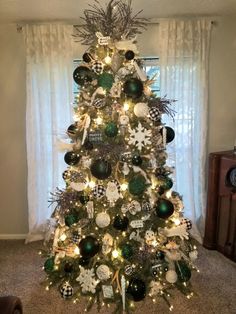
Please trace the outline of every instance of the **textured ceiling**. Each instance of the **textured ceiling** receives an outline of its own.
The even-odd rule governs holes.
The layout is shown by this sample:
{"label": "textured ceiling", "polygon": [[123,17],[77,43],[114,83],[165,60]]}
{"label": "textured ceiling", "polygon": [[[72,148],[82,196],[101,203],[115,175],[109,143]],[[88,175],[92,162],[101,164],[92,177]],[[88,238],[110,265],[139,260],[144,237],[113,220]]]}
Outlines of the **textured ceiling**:
{"label": "textured ceiling", "polygon": [[[24,22],[29,21],[58,21],[79,22],[79,18],[83,13],[84,9],[87,8],[88,3],[93,3],[93,0],[0,0],[0,23]],[[236,15],[236,0],[133,0],[133,7],[135,12],[143,9],[142,16],[150,18],[160,18],[173,16],[206,15],[210,16],[223,15]],[[108,2],[108,0],[101,0],[100,2],[104,4]]]}

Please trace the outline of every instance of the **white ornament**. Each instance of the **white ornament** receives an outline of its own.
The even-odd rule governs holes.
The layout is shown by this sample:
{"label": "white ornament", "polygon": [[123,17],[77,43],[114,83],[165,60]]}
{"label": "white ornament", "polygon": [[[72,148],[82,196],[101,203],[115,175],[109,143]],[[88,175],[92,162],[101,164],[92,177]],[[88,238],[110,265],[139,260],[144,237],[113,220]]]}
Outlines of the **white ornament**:
{"label": "white ornament", "polygon": [[133,64],[135,69],[139,78],[140,78],[140,80],[144,82],[147,81],[147,76],[144,70],[141,69],[135,60],[134,59]]}
{"label": "white ornament", "polygon": [[103,295],[104,298],[107,299],[112,299],[114,296],[113,289],[111,285],[102,285]]}
{"label": "white ornament", "polygon": [[177,273],[173,270],[168,270],[166,273],[166,279],[168,282],[173,284],[174,283],[177,281]]}
{"label": "white ornament", "polygon": [[112,273],[111,272],[108,266],[106,265],[101,265],[97,268],[96,273],[96,274],[99,279],[99,280],[103,281],[108,280],[111,276]]}
{"label": "white ornament", "polygon": [[135,229],[142,228],[144,227],[144,223],[143,220],[133,220],[132,222],[131,220],[130,226]]}
{"label": "white ornament", "polygon": [[134,231],[133,231],[130,235],[129,239],[132,240],[142,243],[143,243],[143,240],[140,236],[140,231],[138,230]]}
{"label": "white ornament", "polygon": [[138,127],[129,130],[130,136],[129,142],[128,143],[137,147],[140,152],[144,146],[151,144],[150,137],[151,139],[152,134],[151,130],[148,130],[144,128],[140,122],[138,123]]}
{"label": "white ornament", "polygon": [[81,159],[81,163],[82,167],[86,169],[86,168],[90,168],[92,161],[90,157],[88,156],[83,156]]}
{"label": "white ornament", "polygon": [[122,84],[121,82],[117,80],[117,81],[114,82],[110,90],[110,93],[111,97],[116,98],[120,98],[121,93],[122,89]]}
{"label": "white ornament", "polygon": [[153,231],[149,229],[149,230],[146,231],[145,236],[145,240],[148,245],[151,245],[153,242],[154,240],[155,242],[156,238],[154,231]]}
{"label": "white ornament", "polygon": [[120,115],[119,120],[119,122],[121,126],[125,126],[128,125],[129,121],[129,117],[126,115]]}
{"label": "white ornament", "polygon": [[166,256],[169,260],[173,261],[177,261],[181,259],[181,255],[179,251],[175,250],[170,250],[172,251],[166,251]]}
{"label": "white ornament", "polygon": [[93,219],[94,215],[94,205],[93,201],[89,201],[89,203],[88,201],[86,205],[87,209],[88,217],[89,219]]}
{"label": "white ornament", "polygon": [[124,162],[123,169],[122,168],[122,173],[126,176],[129,174],[130,170],[127,162]]}
{"label": "white ornament", "polygon": [[99,213],[96,217],[96,223],[98,227],[103,228],[104,228],[110,225],[110,221],[111,221],[110,217],[107,213],[103,212],[101,213]]}
{"label": "white ornament", "polygon": [[83,191],[86,187],[86,183],[82,182],[77,182],[79,183],[73,182],[72,183],[71,181],[70,186],[73,190],[80,192]]}
{"label": "white ornament", "polygon": [[102,243],[102,253],[105,255],[111,252],[113,244],[113,237],[108,233],[107,233],[103,236]]}
{"label": "white ornament", "polygon": [[153,297],[158,295],[159,293],[163,288],[162,284],[160,282],[152,281],[151,280],[150,286],[151,290],[150,288],[150,296]]}
{"label": "white ornament", "polygon": [[189,258],[192,259],[190,260],[194,262],[198,257],[198,251],[196,250],[191,251],[189,254]]}
{"label": "white ornament", "polygon": [[125,311],[125,305],[126,301],[125,303],[126,289],[126,283],[124,275],[122,275],[121,280],[121,291],[122,297],[123,311]]}
{"label": "white ornament", "polygon": [[106,196],[109,202],[113,203],[117,201],[120,197],[119,184],[118,182],[114,180],[115,181],[109,181],[107,185],[106,194]]}
{"label": "white ornament", "polygon": [[94,278],[95,276],[94,269],[86,269],[81,266],[80,267],[80,275],[76,278],[76,282],[77,281],[81,284],[82,290],[83,293],[90,292],[94,294],[95,294],[96,290],[96,287],[99,282],[99,281]]}
{"label": "white ornament", "polygon": [[116,42],[115,41],[115,45],[116,49],[121,50],[126,50],[124,51],[131,50],[136,54],[139,54],[139,52],[135,43],[134,43],[136,39],[136,37],[132,38],[134,39],[129,39],[123,40]]}
{"label": "white ornament", "polygon": [[104,46],[109,44],[110,38],[110,36],[105,36],[107,37],[103,36],[104,35],[100,32],[96,32],[96,36],[98,39],[98,44],[100,45],[104,45]]}
{"label": "white ornament", "polygon": [[141,211],[141,206],[139,202],[135,200],[134,200],[129,204],[127,205],[123,204],[121,208],[122,213],[124,214],[129,211],[131,213],[129,214],[135,215],[139,212]]}
{"label": "white ornament", "polygon": [[149,113],[149,108],[147,104],[145,103],[137,103],[134,107],[134,114],[138,117],[147,117],[147,116]]}
{"label": "white ornament", "polygon": [[164,235],[168,237],[172,237],[179,236],[181,240],[188,239],[189,239],[189,235],[187,231],[187,227],[186,224],[182,224],[184,225],[174,226],[171,228],[164,228],[163,233],[164,231]]}

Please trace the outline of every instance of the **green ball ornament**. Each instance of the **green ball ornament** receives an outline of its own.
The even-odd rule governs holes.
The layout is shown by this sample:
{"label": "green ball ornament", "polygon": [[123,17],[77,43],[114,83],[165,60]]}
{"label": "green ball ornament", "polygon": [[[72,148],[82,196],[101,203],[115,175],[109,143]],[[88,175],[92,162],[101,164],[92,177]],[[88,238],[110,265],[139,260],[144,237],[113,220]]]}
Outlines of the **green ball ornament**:
{"label": "green ball ornament", "polygon": [[137,302],[142,300],[145,298],[146,294],[146,286],[144,281],[138,278],[132,278],[129,282],[129,284],[127,290],[127,294],[131,296],[133,300]]}
{"label": "green ball ornament", "polygon": [[132,164],[136,166],[141,166],[142,165],[142,161],[143,161],[141,157],[138,155],[134,155],[132,158]]}
{"label": "green ball ornament", "polygon": [[104,180],[108,178],[111,174],[112,173],[112,169],[111,164],[107,161],[103,159],[96,159],[92,164],[90,169],[93,176],[100,180]]}
{"label": "green ball ornament", "polygon": [[81,240],[79,244],[80,253],[83,258],[86,259],[92,258],[94,256],[99,252],[100,248],[100,247],[99,243],[97,239],[91,236],[87,236],[87,237]]}
{"label": "green ball ornament", "polygon": [[66,226],[67,226],[69,227],[78,222],[78,220],[79,220],[77,215],[73,214],[68,214],[70,215],[66,215],[65,218],[65,222]]}
{"label": "green ball ornament", "polygon": [[173,182],[171,178],[167,177],[164,176],[164,177],[159,178],[161,182],[160,187],[164,189],[165,191],[171,189],[173,186]]}
{"label": "green ball ornament", "polygon": [[124,84],[123,89],[124,87],[124,92],[127,96],[135,99],[141,97],[143,92],[143,85],[142,81],[136,78],[129,78]]}
{"label": "green ball ornament", "polygon": [[156,213],[159,218],[166,219],[172,215],[174,211],[174,205],[169,200],[163,199],[159,199],[155,207]]}
{"label": "green ball ornament", "polygon": [[123,245],[122,244],[121,251],[122,257],[128,260],[133,256],[134,251],[132,245],[128,243],[127,243]]}
{"label": "green ball ornament", "polygon": [[113,122],[109,122],[106,126],[105,131],[105,135],[109,137],[113,137],[117,136],[118,132],[118,128],[116,124]]}
{"label": "green ball ornament", "polygon": [[54,257],[50,257],[52,258],[47,259],[44,264],[44,271],[47,273],[51,273],[54,269]]}
{"label": "green ball ornament", "polygon": [[181,261],[176,262],[176,271],[178,278],[181,282],[186,282],[190,280],[191,276],[191,271],[187,264],[186,263],[186,262],[181,260]]}
{"label": "green ball ornament", "polygon": [[112,74],[104,72],[105,73],[100,74],[98,77],[98,86],[102,87],[107,90],[110,90],[114,82],[114,78]]}
{"label": "green ball ornament", "polygon": [[130,181],[128,185],[128,189],[130,193],[131,194],[137,196],[141,196],[145,191],[147,187],[146,183],[146,179],[141,175],[140,175],[133,177]]}

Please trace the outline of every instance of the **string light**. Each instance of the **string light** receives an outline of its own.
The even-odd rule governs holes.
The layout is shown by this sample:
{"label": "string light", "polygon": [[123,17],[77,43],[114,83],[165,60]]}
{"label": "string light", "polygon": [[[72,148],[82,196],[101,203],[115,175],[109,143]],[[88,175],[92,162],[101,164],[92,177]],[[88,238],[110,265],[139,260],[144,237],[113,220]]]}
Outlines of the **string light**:
{"label": "string light", "polygon": [[112,251],[112,257],[115,259],[119,257],[119,251],[116,249]]}
{"label": "string light", "polygon": [[124,111],[128,111],[129,109],[129,104],[128,103],[124,103]]}
{"label": "string light", "polygon": [[111,64],[112,59],[111,58],[109,55],[107,55],[104,60],[106,64]]}
{"label": "string light", "polygon": [[124,184],[120,184],[122,185],[120,186],[122,191],[126,191],[128,187],[128,184],[126,183],[122,183]]}
{"label": "string light", "polygon": [[65,241],[67,237],[66,234],[62,234],[60,237],[60,239],[63,243]]}

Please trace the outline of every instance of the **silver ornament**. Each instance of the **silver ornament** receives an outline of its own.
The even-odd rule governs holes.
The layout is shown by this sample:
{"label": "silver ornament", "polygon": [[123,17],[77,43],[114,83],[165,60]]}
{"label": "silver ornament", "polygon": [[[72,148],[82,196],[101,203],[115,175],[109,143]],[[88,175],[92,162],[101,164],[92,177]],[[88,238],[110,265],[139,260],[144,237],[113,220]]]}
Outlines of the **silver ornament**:
{"label": "silver ornament", "polygon": [[111,276],[111,272],[108,266],[103,264],[104,265],[101,265],[97,268],[96,273],[96,274],[99,279],[99,280],[103,281],[108,280]]}
{"label": "silver ornament", "polygon": [[147,104],[145,103],[137,103],[134,107],[134,114],[138,117],[147,117],[149,113],[149,108]]}

